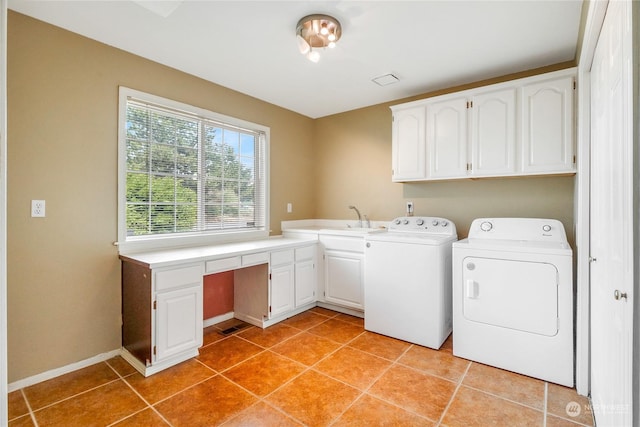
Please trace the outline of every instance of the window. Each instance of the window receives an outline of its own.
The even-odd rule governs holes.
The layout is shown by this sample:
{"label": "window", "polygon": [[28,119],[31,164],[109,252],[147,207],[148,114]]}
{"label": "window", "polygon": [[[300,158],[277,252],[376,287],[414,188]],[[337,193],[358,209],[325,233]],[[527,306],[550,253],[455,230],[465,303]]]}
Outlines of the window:
{"label": "window", "polygon": [[168,241],[167,245],[183,244],[205,240],[233,240],[267,235],[267,143],[269,128],[129,89],[120,88],[120,131],[120,177],[119,244],[151,241],[156,248],[160,240]]}

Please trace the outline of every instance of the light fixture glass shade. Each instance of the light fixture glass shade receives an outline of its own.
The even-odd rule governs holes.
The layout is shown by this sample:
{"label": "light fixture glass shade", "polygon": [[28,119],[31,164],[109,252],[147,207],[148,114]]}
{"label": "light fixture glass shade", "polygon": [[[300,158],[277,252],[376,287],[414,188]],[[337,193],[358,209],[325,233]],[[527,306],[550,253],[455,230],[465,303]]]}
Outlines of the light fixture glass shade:
{"label": "light fixture glass shade", "polygon": [[309,44],[302,36],[298,35],[296,37],[300,53],[304,55],[308,53],[310,49],[310,45]]}
{"label": "light fixture glass shade", "polygon": [[296,35],[299,51],[309,59],[314,62],[318,62],[320,56],[318,51],[313,49],[329,47],[334,48],[341,35],[341,26],[338,20],[328,15],[317,14],[306,16],[299,20],[296,29]]}

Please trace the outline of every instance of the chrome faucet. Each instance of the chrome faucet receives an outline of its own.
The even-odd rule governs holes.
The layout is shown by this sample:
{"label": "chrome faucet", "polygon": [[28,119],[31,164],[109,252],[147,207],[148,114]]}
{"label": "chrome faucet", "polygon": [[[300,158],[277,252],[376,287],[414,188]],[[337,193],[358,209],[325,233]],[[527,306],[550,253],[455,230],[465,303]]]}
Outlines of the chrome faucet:
{"label": "chrome faucet", "polygon": [[362,218],[360,212],[357,208],[356,206],[351,205],[347,207],[350,209],[354,209],[357,214],[358,218],[358,227],[361,228],[362,228]]}

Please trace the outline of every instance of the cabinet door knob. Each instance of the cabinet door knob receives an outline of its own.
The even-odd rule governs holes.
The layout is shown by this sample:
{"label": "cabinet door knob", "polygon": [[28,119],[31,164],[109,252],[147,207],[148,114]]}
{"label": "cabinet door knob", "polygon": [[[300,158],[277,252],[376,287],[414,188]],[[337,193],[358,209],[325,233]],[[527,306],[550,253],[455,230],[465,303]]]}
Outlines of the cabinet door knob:
{"label": "cabinet door knob", "polygon": [[371,243],[369,242],[367,242],[366,245],[367,248],[370,248],[371,247]]}

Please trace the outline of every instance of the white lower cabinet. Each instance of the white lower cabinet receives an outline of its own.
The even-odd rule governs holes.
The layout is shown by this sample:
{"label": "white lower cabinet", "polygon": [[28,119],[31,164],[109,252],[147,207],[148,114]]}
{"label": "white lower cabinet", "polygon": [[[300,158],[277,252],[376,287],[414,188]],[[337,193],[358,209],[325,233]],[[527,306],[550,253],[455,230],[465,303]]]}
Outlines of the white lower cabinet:
{"label": "white lower cabinet", "polygon": [[324,235],[319,237],[323,250],[324,272],[324,302],[358,310],[364,310],[364,289],[363,285],[364,267],[364,237],[351,237]]}
{"label": "white lower cabinet", "polygon": [[198,285],[171,291],[157,293],[156,298],[156,360],[161,361],[201,346],[203,330],[202,286]]}
{"label": "white lower cabinet", "polygon": [[291,264],[277,267],[272,267],[270,275],[270,297],[269,318],[278,316],[290,311],[294,308],[294,267],[292,262]]}
{"label": "white lower cabinet", "polygon": [[295,308],[316,302],[317,275],[316,266],[316,249],[317,245],[308,246],[306,247],[295,249]]}
{"label": "white lower cabinet", "polygon": [[363,274],[364,256],[360,254],[327,250],[325,253],[325,301],[347,307],[364,310],[363,287]]}
{"label": "white lower cabinet", "polygon": [[122,356],[134,366],[140,373],[147,376],[198,355],[198,348],[202,345],[203,329],[203,308],[202,283],[204,264],[200,263],[156,270],[133,262],[122,261]]}

